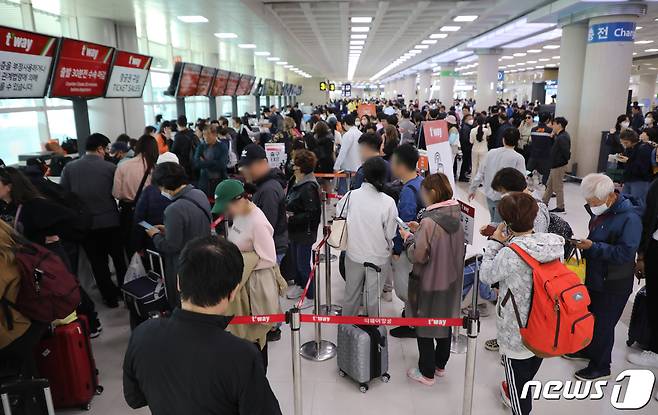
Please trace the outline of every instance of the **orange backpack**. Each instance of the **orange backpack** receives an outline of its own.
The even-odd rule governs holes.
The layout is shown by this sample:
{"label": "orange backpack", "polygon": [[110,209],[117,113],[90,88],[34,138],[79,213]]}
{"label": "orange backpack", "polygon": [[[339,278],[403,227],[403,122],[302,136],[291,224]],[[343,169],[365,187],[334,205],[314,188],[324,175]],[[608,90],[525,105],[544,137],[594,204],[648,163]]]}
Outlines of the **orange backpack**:
{"label": "orange backpack", "polygon": [[500,306],[504,307],[508,300],[511,300],[519,327],[522,340],[527,348],[539,357],[551,357],[578,352],[587,346],[591,342],[594,326],[594,317],[588,310],[590,299],[587,289],[581,282],[580,278],[558,259],[547,263],[539,263],[515,243],[508,246],[517,254],[532,268],[533,280],[532,302],[529,310],[527,324],[523,327],[517,306],[511,290],[509,289]]}

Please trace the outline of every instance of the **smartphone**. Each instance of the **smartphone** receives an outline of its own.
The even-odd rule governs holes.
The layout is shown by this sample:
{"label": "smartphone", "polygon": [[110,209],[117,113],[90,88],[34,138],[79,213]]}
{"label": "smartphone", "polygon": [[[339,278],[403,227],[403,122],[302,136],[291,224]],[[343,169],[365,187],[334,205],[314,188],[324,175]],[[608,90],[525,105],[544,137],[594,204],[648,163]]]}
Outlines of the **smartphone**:
{"label": "smartphone", "polygon": [[482,235],[486,237],[488,237],[492,236],[495,232],[497,228],[498,227],[492,224],[490,224],[482,231]]}
{"label": "smartphone", "polygon": [[396,217],[396,221],[401,228],[408,232],[411,232],[411,230],[409,226],[400,218],[398,217]]}
{"label": "smartphone", "polygon": [[570,243],[575,244],[579,244],[583,241],[581,239],[571,238],[568,239]]}
{"label": "smartphone", "polygon": [[142,221],[137,224],[147,230],[154,228],[154,226],[145,221]]}

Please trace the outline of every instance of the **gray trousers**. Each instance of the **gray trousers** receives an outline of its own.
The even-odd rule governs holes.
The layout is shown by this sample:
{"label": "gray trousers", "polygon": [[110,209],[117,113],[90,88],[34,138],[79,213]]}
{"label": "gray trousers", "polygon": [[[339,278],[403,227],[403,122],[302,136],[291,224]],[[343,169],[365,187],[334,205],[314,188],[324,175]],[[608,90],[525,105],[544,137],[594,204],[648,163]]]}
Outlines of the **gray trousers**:
{"label": "gray trousers", "polygon": [[393,278],[394,282],[394,286],[397,297],[407,304],[408,300],[408,293],[409,275],[412,270],[413,266],[409,260],[406,252],[403,251],[398,260],[391,260]]}
{"label": "gray trousers", "polygon": [[346,283],[343,304],[342,315],[347,316],[354,316],[358,315],[359,308],[362,304],[363,300],[364,284],[367,292],[367,312],[369,316],[379,316],[378,306],[380,293],[382,288],[378,274],[371,269],[366,270],[362,263],[353,262],[347,255],[345,261],[345,265]]}

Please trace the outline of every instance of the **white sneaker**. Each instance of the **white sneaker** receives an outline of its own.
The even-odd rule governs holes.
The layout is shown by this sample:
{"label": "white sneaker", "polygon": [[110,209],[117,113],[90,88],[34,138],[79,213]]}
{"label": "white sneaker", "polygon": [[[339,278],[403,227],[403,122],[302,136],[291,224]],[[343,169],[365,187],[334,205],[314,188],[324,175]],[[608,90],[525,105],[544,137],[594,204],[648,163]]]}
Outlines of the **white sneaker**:
{"label": "white sneaker", "polygon": [[302,288],[296,285],[294,285],[289,287],[286,296],[288,299],[293,300],[300,298],[303,292]]}
{"label": "white sneaker", "polygon": [[627,360],[631,363],[640,366],[647,367],[651,367],[658,368],[658,354],[651,351],[644,351],[640,353],[629,353],[627,356]]}
{"label": "white sneaker", "polygon": [[393,291],[383,291],[381,297],[383,301],[388,302],[392,302],[393,297],[392,292]]}
{"label": "white sneaker", "polygon": [[306,298],[305,298],[302,303],[300,307],[299,305],[299,309],[302,310],[308,309],[314,307],[314,300],[313,300]]}

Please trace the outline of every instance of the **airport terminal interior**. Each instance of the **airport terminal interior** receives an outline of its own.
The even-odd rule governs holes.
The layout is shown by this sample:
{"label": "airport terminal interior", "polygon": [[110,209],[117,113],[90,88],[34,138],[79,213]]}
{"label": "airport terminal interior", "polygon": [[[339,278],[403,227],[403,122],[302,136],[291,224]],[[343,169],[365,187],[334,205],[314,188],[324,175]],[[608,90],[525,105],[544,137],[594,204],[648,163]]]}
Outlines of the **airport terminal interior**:
{"label": "airport terminal interior", "polygon": [[449,415],[658,414],[658,1],[553,0],[0,0],[0,414],[308,415],[441,414]]}

